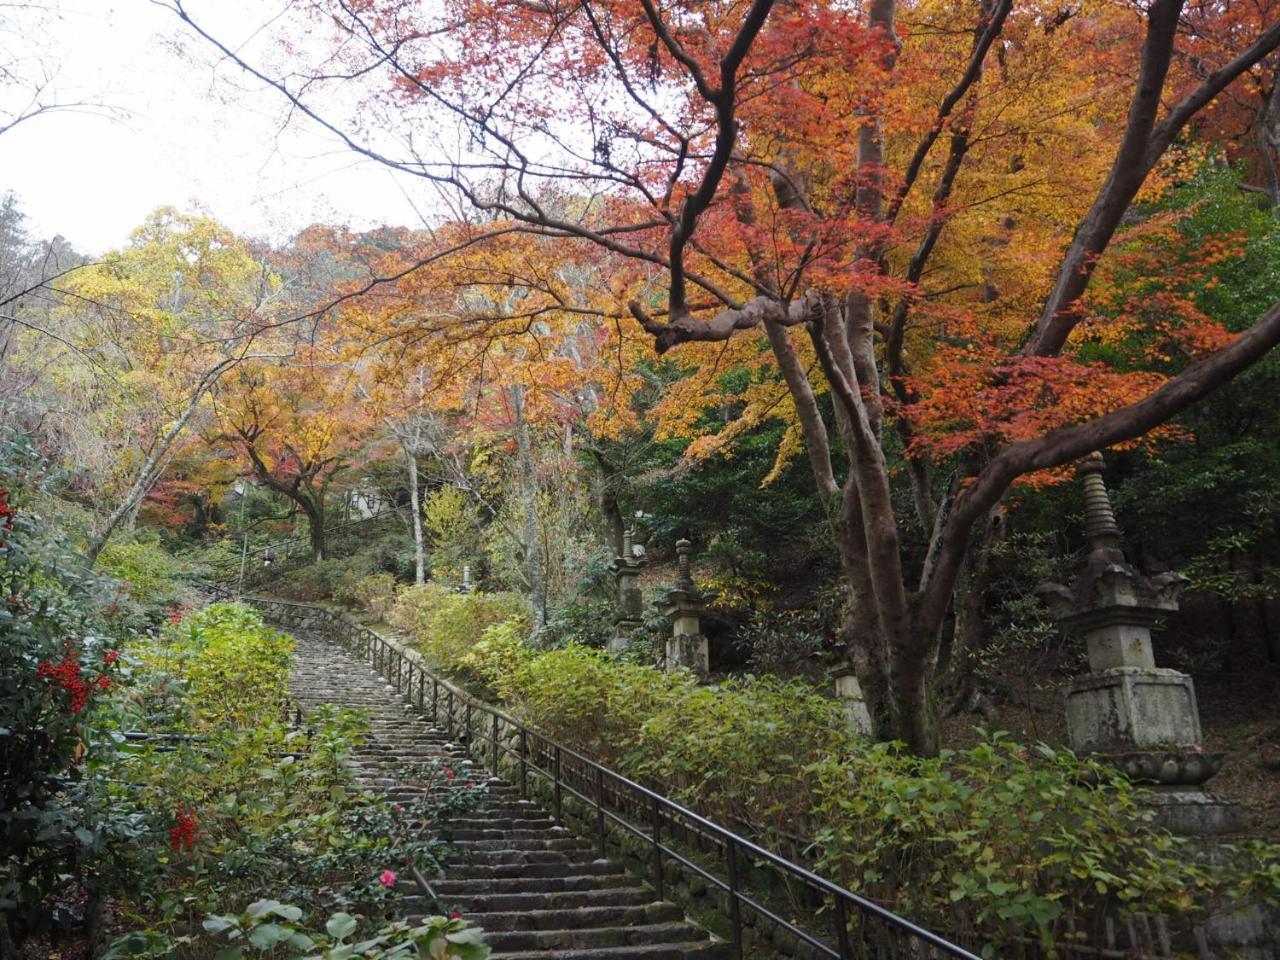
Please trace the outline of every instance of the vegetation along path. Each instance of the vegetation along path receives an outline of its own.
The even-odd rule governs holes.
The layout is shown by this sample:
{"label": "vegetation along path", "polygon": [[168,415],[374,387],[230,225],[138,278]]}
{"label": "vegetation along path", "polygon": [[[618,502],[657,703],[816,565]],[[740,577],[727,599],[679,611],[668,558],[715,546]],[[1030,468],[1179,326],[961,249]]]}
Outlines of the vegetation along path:
{"label": "vegetation along path", "polygon": [[612,861],[596,859],[594,846],[559,826],[535,804],[520,799],[514,785],[487,776],[445,732],[425,719],[368,664],[351,658],[340,646],[299,631],[291,681],[292,694],[305,713],[323,704],[364,709],[369,713],[370,735],[353,754],[357,781],[398,801],[411,801],[429,791],[446,789],[403,772],[427,765],[444,764],[447,779],[467,778],[485,797],[462,816],[448,819],[442,829],[458,853],[444,880],[427,880],[427,887],[403,876],[397,886],[406,920],[453,909],[483,927],[494,957],[518,960],[525,958],[650,958],[727,958],[729,947],[686,920],[677,905],[657,901],[651,888]]}

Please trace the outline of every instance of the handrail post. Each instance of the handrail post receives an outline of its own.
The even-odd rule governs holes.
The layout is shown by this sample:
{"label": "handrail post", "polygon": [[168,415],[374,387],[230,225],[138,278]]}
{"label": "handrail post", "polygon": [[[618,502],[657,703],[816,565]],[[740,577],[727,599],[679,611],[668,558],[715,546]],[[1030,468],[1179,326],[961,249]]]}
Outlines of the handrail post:
{"label": "handrail post", "polygon": [[455,727],[454,724],[454,693],[451,687],[448,691],[446,713],[446,729],[449,735],[453,736]]}
{"label": "handrail post", "polygon": [[729,909],[735,953],[738,960],[743,960],[743,940],[740,903],[738,896],[738,879],[737,846],[735,840],[731,837],[725,837],[728,880]]}
{"label": "handrail post", "polygon": [[494,778],[498,777],[499,771],[499,718],[495,712],[492,719],[492,758],[491,771]]}
{"label": "handrail post", "polygon": [[660,805],[656,795],[652,798],[651,809],[651,837],[653,845],[653,856],[654,884],[657,900],[664,901],[664,885],[662,867],[660,828]]}
{"label": "handrail post", "polygon": [[519,765],[520,794],[522,800],[528,800],[527,779],[527,761],[528,751],[527,732],[525,728],[521,726],[520,733],[520,758]]}
{"label": "handrail post", "polygon": [[472,704],[469,699],[466,704],[465,717],[465,725],[464,729],[466,745],[468,756],[472,755],[473,735],[473,709]]}
{"label": "handrail post", "polygon": [[853,956],[849,937],[847,904],[844,898],[840,896],[835,896],[835,915],[837,926],[837,942],[841,960],[852,960]]}
{"label": "handrail post", "polygon": [[439,721],[438,716],[439,684],[437,679],[433,676],[432,683],[431,716],[433,724],[438,724]]}
{"label": "handrail post", "polygon": [[554,779],[554,819],[557,826],[563,826],[562,815],[561,759],[561,747],[557,743],[554,747],[553,759]]}
{"label": "handrail post", "polygon": [[597,835],[599,859],[606,859],[606,842],[604,805],[604,776],[603,767],[596,765],[596,790],[595,794],[597,821]]}

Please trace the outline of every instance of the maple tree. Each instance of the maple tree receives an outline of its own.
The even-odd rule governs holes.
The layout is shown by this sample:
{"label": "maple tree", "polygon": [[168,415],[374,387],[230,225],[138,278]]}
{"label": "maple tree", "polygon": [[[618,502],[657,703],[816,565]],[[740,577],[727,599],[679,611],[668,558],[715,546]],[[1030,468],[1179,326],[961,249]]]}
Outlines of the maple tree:
{"label": "maple tree", "polygon": [[129,246],[72,271],[56,282],[42,280],[39,285],[57,298],[47,317],[23,321],[22,346],[11,362],[25,374],[27,404],[39,406],[44,435],[58,440],[64,458],[75,465],[82,487],[93,489],[94,524],[86,554],[92,563],[117,528],[130,521],[178,449],[189,427],[200,419],[207,394],[220,377],[248,358],[262,356],[254,342],[277,293],[271,272],[245,244],[214,220],[161,208],[133,233]]}
{"label": "maple tree", "polygon": [[291,342],[289,362],[262,362],[242,365],[213,390],[213,421],[205,433],[205,442],[214,448],[229,449],[259,482],[295,505],[306,518],[313,559],[320,560],[326,556],[326,510],[332,485],[366,448],[368,420],[359,402],[356,386],[357,371],[338,363],[322,346]]}
{"label": "maple tree", "polygon": [[[851,599],[845,639],[881,731],[926,754],[938,745],[929,685],[952,595],[1010,485],[1069,464],[1092,450],[1141,437],[1255,361],[1280,339],[1280,304],[1237,338],[1204,324],[1186,334],[1193,361],[1180,369],[1120,370],[1091,359],[1082,348],[1111,324],[1105,277],[1128,210],[1175,178],[1193,123],[1222,98],[1273,72],[1280,22],[1265,4],[1089,1],[1067,7],[1039,0],[808,2],[525,2],[457,0],[429,9],[393,0],[305,5],[335,36],[333,52],[323,65],[307,65],[287,48],[288,68],[275,73],[205,32],[184,0],[169,4],[192,27],[356,151],[451,192],[491,221],[490,236],[516,231],[594,252],[607,264],[593,310],[645,332],[660,353],[679,346],[694,365],[726,354],[761,370],[747,412],[775,411],[794,420],[783,456],[805,451],[828,510]],[[361,110],[383,127],[464,131],[453,156],[404,148],[341,115],[326,96],[334,84],[376,80]],[[923,557],[908,556],[890,492],[895,448],[903,447],[918,523],[930,532]],[[700,402],[677,389],[667,407],[675,424]],[[1187,315],[1173,312],[1165,326],[1187,329]],[[953,468],[946,484],[932,475],[941,462]],[[274,23],[286,36],[300,21]]]}

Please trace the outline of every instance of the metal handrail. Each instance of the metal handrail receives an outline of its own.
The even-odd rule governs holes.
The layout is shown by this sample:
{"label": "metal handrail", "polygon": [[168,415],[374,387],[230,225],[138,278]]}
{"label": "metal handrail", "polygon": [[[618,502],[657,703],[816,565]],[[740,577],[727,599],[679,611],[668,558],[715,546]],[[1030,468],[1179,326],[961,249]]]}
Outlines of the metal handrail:
{"label": "metal handrail", "polygon": [[[653,884],[659,900],[664,894],[663,860],[668,857],[728,894],[731,930],[738,958],[743,959],[743,907],[835,960],[853,960],[866,954],[855,952],[850,931],[851,907],[858,915],[875,919],[946,956],[970,960],[981,960],[975,954],[859,895],[796,864],[566,746],[561,745],[432,671],[421,659],[408,658],[401,646],[343,615],[322,606],[272,598],[245,597],[245,601],[258,606],[284,606],[310,611],[343,628],[343,642],[355,655],[366,659],[425,713],[428,707],[427,682],[431,688],[429,704],[433,722],[440,722],[442,693],[445,697],[444,721],[453,736],[459,707],[465,707],[461,728],[468,747],[476,746],[475,711],[489,718],[490,724],[480,724],[480,741],[487,747],[492,775],[498,775],[502,755],[516,760],[521,797],[528,798],[528,773],[539,774],[551,783],[554,822],[563,824],[563,796],[566,791],[595,810],[598,851],[605,856],[607,821],[650,843],[653,853]],[[828,943],[767,908],[741,889],[738,858],[744,855],[757,863],[763,862],[833,902],[835,945]],[[660,837],[664,813],[666,822],[679,824],[714,841],[725,853],[728,880],[723,880],[675,850]],[[650,814],[647,828],[638,826],[608,807],[604,797],[606,781],[638,798]],[[591,796],[566,781],[564,763],[566,757],[583,768],[594,780]],[[500,725],[518,736],[518,749],[502,743]],[[550,760],[550,770],[533,761],[539,755]],[[542,750],[529,751],[530,740]],[[413,696],[416,673],[417,699]]]}

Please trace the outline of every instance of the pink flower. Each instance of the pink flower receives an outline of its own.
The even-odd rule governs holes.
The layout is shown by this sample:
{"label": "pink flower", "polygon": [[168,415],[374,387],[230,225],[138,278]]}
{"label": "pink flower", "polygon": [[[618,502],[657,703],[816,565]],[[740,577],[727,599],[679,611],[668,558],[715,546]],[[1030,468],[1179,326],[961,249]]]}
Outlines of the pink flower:
{"label": "pink flower", "polygon": [[403,813],[404,809],[403,805],[396,803],[393,809],[398,813]]}
{"label": "pink flower", "polygon": [[459,911],[452,911],[449,915],[449,919],[461,919],[462,915]]}
{"label": "pink flower", "polygon": [[393,887],[397,880],[397,875],[394,871],[388,870],[384,870],[379,878],[380,883],[386,888],[389,889]]}

